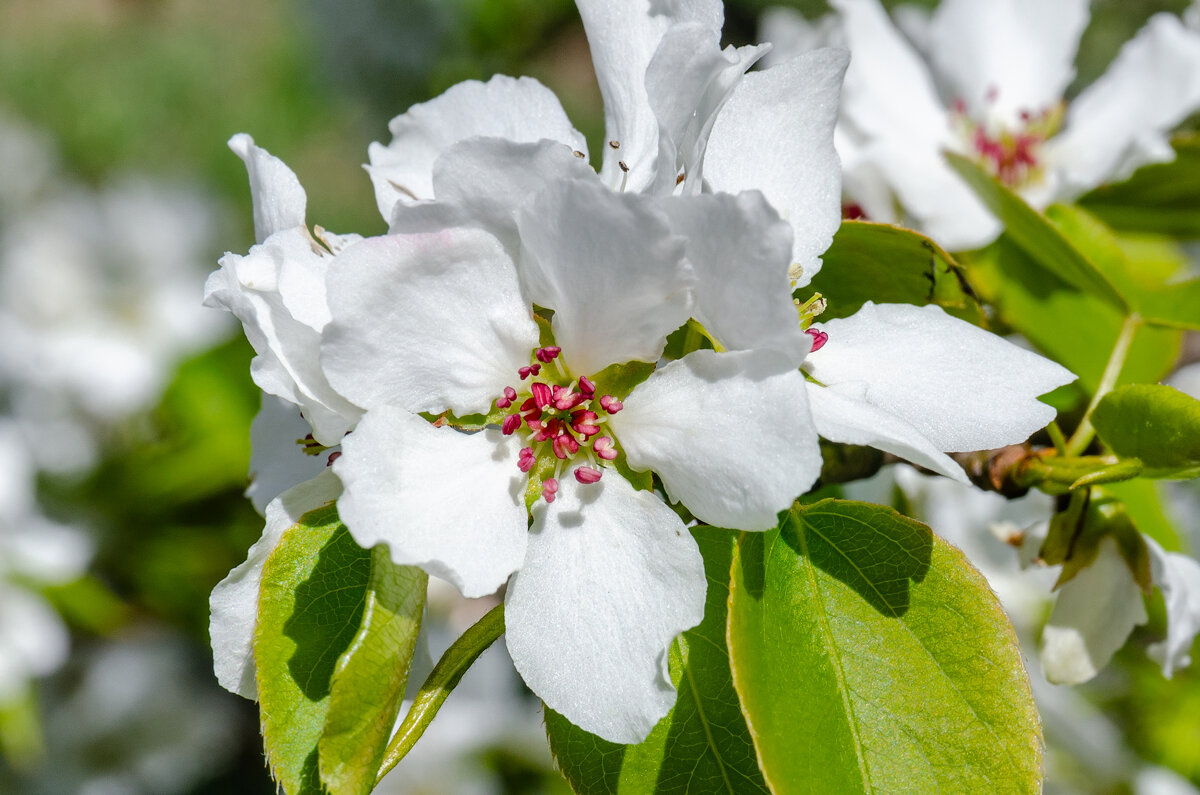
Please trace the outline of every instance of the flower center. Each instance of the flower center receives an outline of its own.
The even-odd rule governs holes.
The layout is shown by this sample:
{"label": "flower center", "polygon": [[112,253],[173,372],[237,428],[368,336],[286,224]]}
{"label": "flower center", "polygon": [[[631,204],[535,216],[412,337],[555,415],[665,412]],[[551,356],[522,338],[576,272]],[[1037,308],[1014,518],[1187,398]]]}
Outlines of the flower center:
{"label": "flower center", "polygon": [[605,466],[618,456],[613,437],[602,434],[602,426],[610,415],[618,413],[624,405],[609,393],[596,397],[596,385],[586,377],[569,378],[557,361],[562,350],[556,345],[535,349],[532,358],[536,360],[518,370],[520,382],[529,381],[521,390],[508,385],[494,403],[498,409],[515,408],[502,421],[501,430],[504,435],[519,434],[526,443],[519,453],[518,468],[528,474],[539,460],[553,461],[554,476],[543,479],[542,497],[548,502],[554,502],[559,486],[558,480],[566,468],[574,466],[573,475],[579,483],[590,484],[600,481]]}
{"label": "flower center", "polygon": [[[1016,125],[992,122],[979,122],[968,116],[966,103],[959,98],[954,104],[951,113],[952,124],[957,128],[967,148],[978,162],[996,178],[1011,188],[1017,189],[1040,181],[1043,177],[1042,148],[1045,142],[1059,131],[1063,119],[1064,107],[1061,102],[1039,111],[1021,110]],[[986,95],[988,105],[995,104],[997,93],[993,90]]]}

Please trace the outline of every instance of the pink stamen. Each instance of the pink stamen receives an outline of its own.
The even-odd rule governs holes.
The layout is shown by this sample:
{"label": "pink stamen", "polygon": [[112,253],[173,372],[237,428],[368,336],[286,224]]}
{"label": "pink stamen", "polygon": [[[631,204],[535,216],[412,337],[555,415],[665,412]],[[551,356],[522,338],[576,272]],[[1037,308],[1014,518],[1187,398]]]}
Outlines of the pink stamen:
{"label": "pink stamen", "polygon": [[615,414],[623,409],[623,403],[611,395],[605,395],[600,398],[600,403],[603,409],[609,414]]}
{"label": "pink stamen", "polygon": [[335,461],[342,456],[342,451],[333,451],[329,456],[327,461],[326,466],[330,466]]}
{"label": "pink stamen", "polygon": [[555,359],[561,352],[561,348],[558,346],[548,346],[537,349],[534,356],[541,362],[548,363]]}
{"label": "pink stamen", "polygon": [[577,433],[585,437],[589,437],[599,432],[599,428],[596,422],[597,418],[597,414],[593,411],[580,409],[571,414],[571,428]]}
{"label": "pink stamen", "polygon": [[555,499],[559,486],[558,481],[554,478],[549,478],[543,482],[543,488],[542,495],[547,503],[552,503]]}
{"label": "pink stamen", "polygon": [[593,450],[599,458],[609,461],[614,460],[617,456],[617,452],[614,446],[614,442],[612,438],[607,436],[603,436],[596,439],[593,443]]}
{"label": "pink stamen", "polygon": [[541,409],[547,409],[553,400],[553,394],[550,386],[541,382],[535,382],[531,384],[532,398],[536,406]]}
{"label": "pink stamen", "polygon": [[585,376],[581,376],[578,381],[580,391],[588,401],[593,398],[595,393],[595,386],[593,382]]}
{"label": "pink stamen", "polygon": [[511,387],[505,387],[503,395],[495,400],[495,404],[497,408],[506,408],[510,406],[513,400],[515,400],[517,396],[515,389]]}
{"label": "pink stamen", "polygon": [[521,449],[518,460],[518,468],[523,472],[529,472],[536,460],[532,447],[526,447]]}
{"label": "pink stamen", "polygon": [[504,418],[501,430],[504,435],[510,435],[520,428],[523,419],[519,413],[512,413]]}
{"label": "pink stamen", "polygon": [[591,484],[599,481],[603,475],[600,470],[587,466],[581,466],[574,470],[575,479],[580,483],[585,484]]}
{"label": "pink stamen", "polygon": [[585,400],[584,396],[567,388],[561,387],[556,387],[554,394],[554,402],[555,408],[561,411],[569,411],[577,406]]}
{"label": "pink stamen", "polygon": [[521,381],[531,376],[536,376],[540,374],[541,365],[536,363],[529,366],[520,367],[518,371]]}
{"label": "pink stamen", "polygon": [[805,329],[805,333],[812,337],[812,346],[810,352],[815,352],[819,350],[825,345],[828,340],[828,334],[822,331],[813,328]]}
{"label": "pink stamen", "polygon": [[564,460],[579,451],[579,444],[573,436],[564,432],[553,437],[552,444],[552,449],[555,456],[561,460]]}

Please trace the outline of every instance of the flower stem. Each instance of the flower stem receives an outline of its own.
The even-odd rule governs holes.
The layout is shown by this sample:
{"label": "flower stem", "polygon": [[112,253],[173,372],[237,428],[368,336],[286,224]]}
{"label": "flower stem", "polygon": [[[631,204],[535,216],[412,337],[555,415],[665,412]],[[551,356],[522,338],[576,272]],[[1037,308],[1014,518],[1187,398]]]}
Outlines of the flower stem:
{"label": "flower stem", "polygon": [[1103,373],[1101,380],[1081,422],[1067,442],[1065,452],[1066,456],[1076,456],[1082,453],[1092,441],[1095,432],[1090,419],[1092,413],[1102,398],[1114,388],[1124,364],[1136,332],[1142,322],[1140,316],[1135,313],[1126,317]]}
{"label": "flower stem", "polygon": [[407,715],[391,740],[376,778],[377,785],[413,747],[433,720],[444,701],[476,659],[504,632],[504,607],[502,603],[492,609],[460,636],[443,655],[420,688]]}

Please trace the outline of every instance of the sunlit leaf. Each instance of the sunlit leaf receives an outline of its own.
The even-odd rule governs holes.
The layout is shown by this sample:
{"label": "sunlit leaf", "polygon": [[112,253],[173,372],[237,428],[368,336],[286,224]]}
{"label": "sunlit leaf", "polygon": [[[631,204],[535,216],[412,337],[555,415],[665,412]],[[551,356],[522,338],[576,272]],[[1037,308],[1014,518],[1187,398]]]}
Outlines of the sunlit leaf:
{"label": "sunlit leaf", "polygon": [[1140,384],[1119,388],[1105,396],[1096,407],[1092,415],[1092,422],[1104,442],[1120,456],[1140,458],[1147,467],[1146,475],[1189,477],[1200,465],[1200,401],[1169,386],[1152,384]]}

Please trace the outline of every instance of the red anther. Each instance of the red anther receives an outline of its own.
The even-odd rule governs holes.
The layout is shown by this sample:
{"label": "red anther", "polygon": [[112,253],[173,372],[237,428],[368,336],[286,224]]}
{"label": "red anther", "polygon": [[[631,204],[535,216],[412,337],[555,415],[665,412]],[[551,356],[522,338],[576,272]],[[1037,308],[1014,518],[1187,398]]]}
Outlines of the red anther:
{"label": "red anther", "polygon": [[556,419],[552,419],[546,422],[532,422],[528,425],[534,433],[532,437],[534,441],[543,442],[551,439],[565,433],[566,429],[561,420]]}
{"label": "red anther", "polygon": [[511,401],[515,400],[517,397],[517,393],[515,389],[507,385],[504,389],[504,397]]}
{"label": "red anther", "polygon": [[518,371],[521,381],[531,376],[536,376],[540,374],[541,365],[536,363],[529,366],[520,367]]}
{"label": "red anther", "polygon": [[581,376],[578,381],[580,391],[588,401],[593,398],[595,393],[595,385],[585,376]]}
{"label": "red anther", "polygon": [[843,203],[842,208],[842,218],[849,220],[866,219],[866,212],[862,206],[856,203]]}
{"label": "red anther", "polygon": [[326,465],[327,466],[331,465],[333,462],[342,456],[342,451],[333,451],[329,456]]}
{"label": "red anther", "polygon": [[603,475],[600,470],[587,466],[581,466],[574,470],[575,479],[580,483],[585,484],[591,484],[599,481]]}
{"label": "red anther", "polygon": [[819,350],[825,345],[828,340],[828,334],[822,331],[812,328],[804,330],[813,340],[810,352],[815,352]]}
{"label": "red anther", "polygon": [[558,410],[565,411],[573,409],[585,400],[582,394],[564,388],[555,393],[554,405]]}
{"label": "red anther", "polygon": [[561,347],[557,346],[548,346],[537,349],[534,356],[541,362],[548,363],[555,359],[561,352]]}
{"label": "red anther", "polygon": [[603,409],[609,414],[615,414],[623,409],[623,403],[611,395],[605,395],[600,398],[600,403]]}
{"label": "red anther", "polygon": [[955,99],[952,104],[952,108],[953,112],[959,115],[965,115],[967,107],[964,99],[960,97]]}
{"label": "red anther", "polygon": [[566,432],[553,436],[552,445],[552,450],[557,458],[564,460],[573,455],[578,451],[579,445],[575,438],[570,434]]}
{"label": "red anther", "polygon": [[517,413],[512,413],[505,417],[503,421],[501,430],[504,435],[510,435],[520,428],[522,421],[521,415]]}
{"label": "red anther", "polygon": [[593,451],[601,458],[609,461],[614,460],[617,456],[617,452],[614,446],[614,442],[612,438],[607,436],[603,436],[596,439],[593,443]]}
{"label": "red anther", "polygon": [[558,481],[554,478],[549,478],[543,482],[543,488],[542,495],[547,503],[552,503],[555,499],[559,486]]}
{"label": "red anther", "polygon": [[548,408],[552,401],[552,390],[547,384],[540,382],[533,382],[531,386],[532,397],[536,406],[541,409]]}
{"label": "red anther", "polygon": [[599,428],[596,422],[597,418],[597,414],[589,410],[582,409],[574,411],[571,415],[571,428],[577,433],[585,437],[589,437],[599,433]]}
{"label": "red anther", "polygon": [[518,468],[523,472],[529,472],[536,460],[532,447],[525,447],[519,452],[518,463]]}

